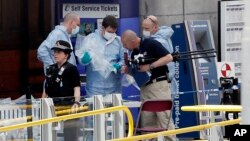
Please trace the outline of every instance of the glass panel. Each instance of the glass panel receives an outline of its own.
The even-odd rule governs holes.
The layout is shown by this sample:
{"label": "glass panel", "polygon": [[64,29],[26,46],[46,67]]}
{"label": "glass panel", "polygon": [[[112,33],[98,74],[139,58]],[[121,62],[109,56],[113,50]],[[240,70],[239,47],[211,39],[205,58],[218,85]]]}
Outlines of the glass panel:
{"label": "glass panel", "polygon": [[[113,132],[114,126],[113,128],[114,124],[114,120],[113,116],[114,117],[113,113],[106,113],[105,116],[105,124],[106,136],[106,140],[108,140],[113,139],[114,133],[113,135],[114,130]],[[112,95],[108,95],[104,97],[104,108],[114,107],[113,106]]]}
{"label": "glass panel", "polygon": [[[48,102],[43,102],[39,99],[26,100],[24,96],[12,101],[10,98],[4,99],[0,99],[0,103],[1,107],[0,112],[0,127],[3,127],[12,125],[16,125],[21,123],[25,123],[38,120],[45,119],[53,117],[58,117],[66,115],[75,113],[72,108],[72,106],[74,103],[74,98],[71,97],[55,98],[51,100],[51,103],[46,100]],[[85,135],[86,128],[85,127],[85,118],[77,118],[79,119],[65,120],[58,122],[41,125],[25,128],[21,128],[19,129],[0,133],[0,140],[16,140],[25,141],[31,139],[34,141],[41,141],[43,137],[45,140],[58,141],[70,140],[71,141],[86,141],[88,136]],[[88,102],[83,98],[81,98],[81,105],[78,109],[77,113],[84,112],[92,109],[88,109]]]}

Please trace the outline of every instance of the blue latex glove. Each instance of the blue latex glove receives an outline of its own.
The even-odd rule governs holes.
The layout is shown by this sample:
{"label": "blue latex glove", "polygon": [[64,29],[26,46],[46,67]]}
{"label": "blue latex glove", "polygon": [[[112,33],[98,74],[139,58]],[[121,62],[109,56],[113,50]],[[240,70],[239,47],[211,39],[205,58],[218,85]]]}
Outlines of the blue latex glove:
{"label": "blue latex glove", "polygon": [[117,63],[115,64],[113,64],[113,66],[115,70],[115,72],[117,72],[121,70],[121,65]]}
{"label": "blue latex glove", "polygon": [[91,58],[89,53],[87,51],[85,52],[84,53],[82,59],[81,57],[81,62],[84,64],[89,64],[91,62],[92,58]]}

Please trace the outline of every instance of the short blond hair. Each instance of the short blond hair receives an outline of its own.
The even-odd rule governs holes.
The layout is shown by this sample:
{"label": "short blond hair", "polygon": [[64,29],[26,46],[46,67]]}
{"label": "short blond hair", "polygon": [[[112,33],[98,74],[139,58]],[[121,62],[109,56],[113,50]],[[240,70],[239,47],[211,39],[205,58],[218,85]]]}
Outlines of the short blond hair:
{"label": "short blond hair", "polygon": [[69,12],[71,13],[67,13],[64,17],[64,22],[67,22],[73,20],[78,20],[80,18],[78,14],[74,12]]}
{"label": "short blond hair", "polygon": [[150,20],[152,22],[157,25],[159,25],[159,22],[157,17],[153,15],[149,15],[149,17],[148,15],[146,19]]}

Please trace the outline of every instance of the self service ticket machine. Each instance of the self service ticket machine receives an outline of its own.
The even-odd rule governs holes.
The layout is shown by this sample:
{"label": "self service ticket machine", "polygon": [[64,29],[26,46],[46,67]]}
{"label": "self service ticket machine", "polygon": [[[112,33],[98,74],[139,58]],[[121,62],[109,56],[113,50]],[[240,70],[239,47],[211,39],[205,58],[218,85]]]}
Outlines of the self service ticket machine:
{"label": "self service ticket machine", "polygon": [[[210,104],[220,104],[220,98],[218,89],[219,87],[217,76],[216,63],[216,53],[210,51],[215,49],[212,33],[209,21],[205,20],[190,20],[183,23],[172,25],[174,32],[172,39],[174,50],[178,52],[196,52],[196,56],[191,55],[190,59],[184,59],[179,61],[175,63],[176,73],[175,77],[177,81],[178,85],[178,90],[179,92],[175,94],[174,105],[173,118],[177,129],[180,128],[198,125],[203,124],[207,122],[204,117],[208,116],[206,112],[201,114],[194,112],[185,112],[181,111],[181,107],[189,105]],[[206,135],[206,133],[196,132],[189,133],[178,135],[179,137],[188,138],[204,138]]]}
{"label": "self service ticket machine", "polygon": [[[55,24],[59,24],[63,19],[64,15],[70,12],[75,12],[79,14],[81,19],[80,20],[80,27],[79,36],[82,38],[92,32],[96,29],[101,27],[103,18],[108,15],[112,15],[116,17],[118,21],[118,26],[117,35],[121,35],[121,33],[127,29],[130,29],[134,31],[139,35],[140,31],[139,6],[139,0],[102,0],[55,0],[55,15],[54,13],[55,20]],[[79,73],[80,71],[82,85],[81,92],[82,96],[86,94],[84,86],[86,81],[85,69],[82,65],[78,65]],[[138,94],[138,91],[132,87],[124,88],[123,93]],[[77,40],[77,36],[71,38],[72,44],[76,47]]]}

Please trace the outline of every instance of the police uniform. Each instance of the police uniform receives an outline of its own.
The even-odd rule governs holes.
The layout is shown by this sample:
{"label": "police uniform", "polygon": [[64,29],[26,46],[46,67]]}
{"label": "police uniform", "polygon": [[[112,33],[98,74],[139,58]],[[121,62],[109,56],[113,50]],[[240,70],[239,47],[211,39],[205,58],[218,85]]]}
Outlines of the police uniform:
{"label": "police uniform", "polygon": [[[80,76],[78,70],[76,66],[68,62],[68,59],[60,68],[56,63],[47,67],[46,74],[45,91],[47,95],[53,99],[55,105],[67,105],[71,106],[75,103],[74,90],[75,87],[80,87]],[[63,128],[64,136],[64,141],[78,141],[79,133],[79,125],[80,120],[78,119],[74,119],[72,120],[68,120],[64,121],[64,130]],[[61,41],[57,41],[56,45],[51,49],[54,50],[58,50],[62,51],[66,54],[70,54],[72,51],[69,44],[65,44],[69,46],[61,45],[66,42],[65,41],[59,40]]]}
{"label": "police uniform", "polygon": [[[74,95],[74,87],[80,86],[80,78],[79,73],[76,66],[75,66],[68,62],[65,62],[59,69],[57,65],[57,64],[50,65],[48,69],[48,72],[46,80],[46,85],[45,90],[49,97],[53,98],[58,97],[73,97]],[[51,74],[48,73],[52,72],[51,73]],[[51,76],[51,77],[48,76],[52,75]]]}

